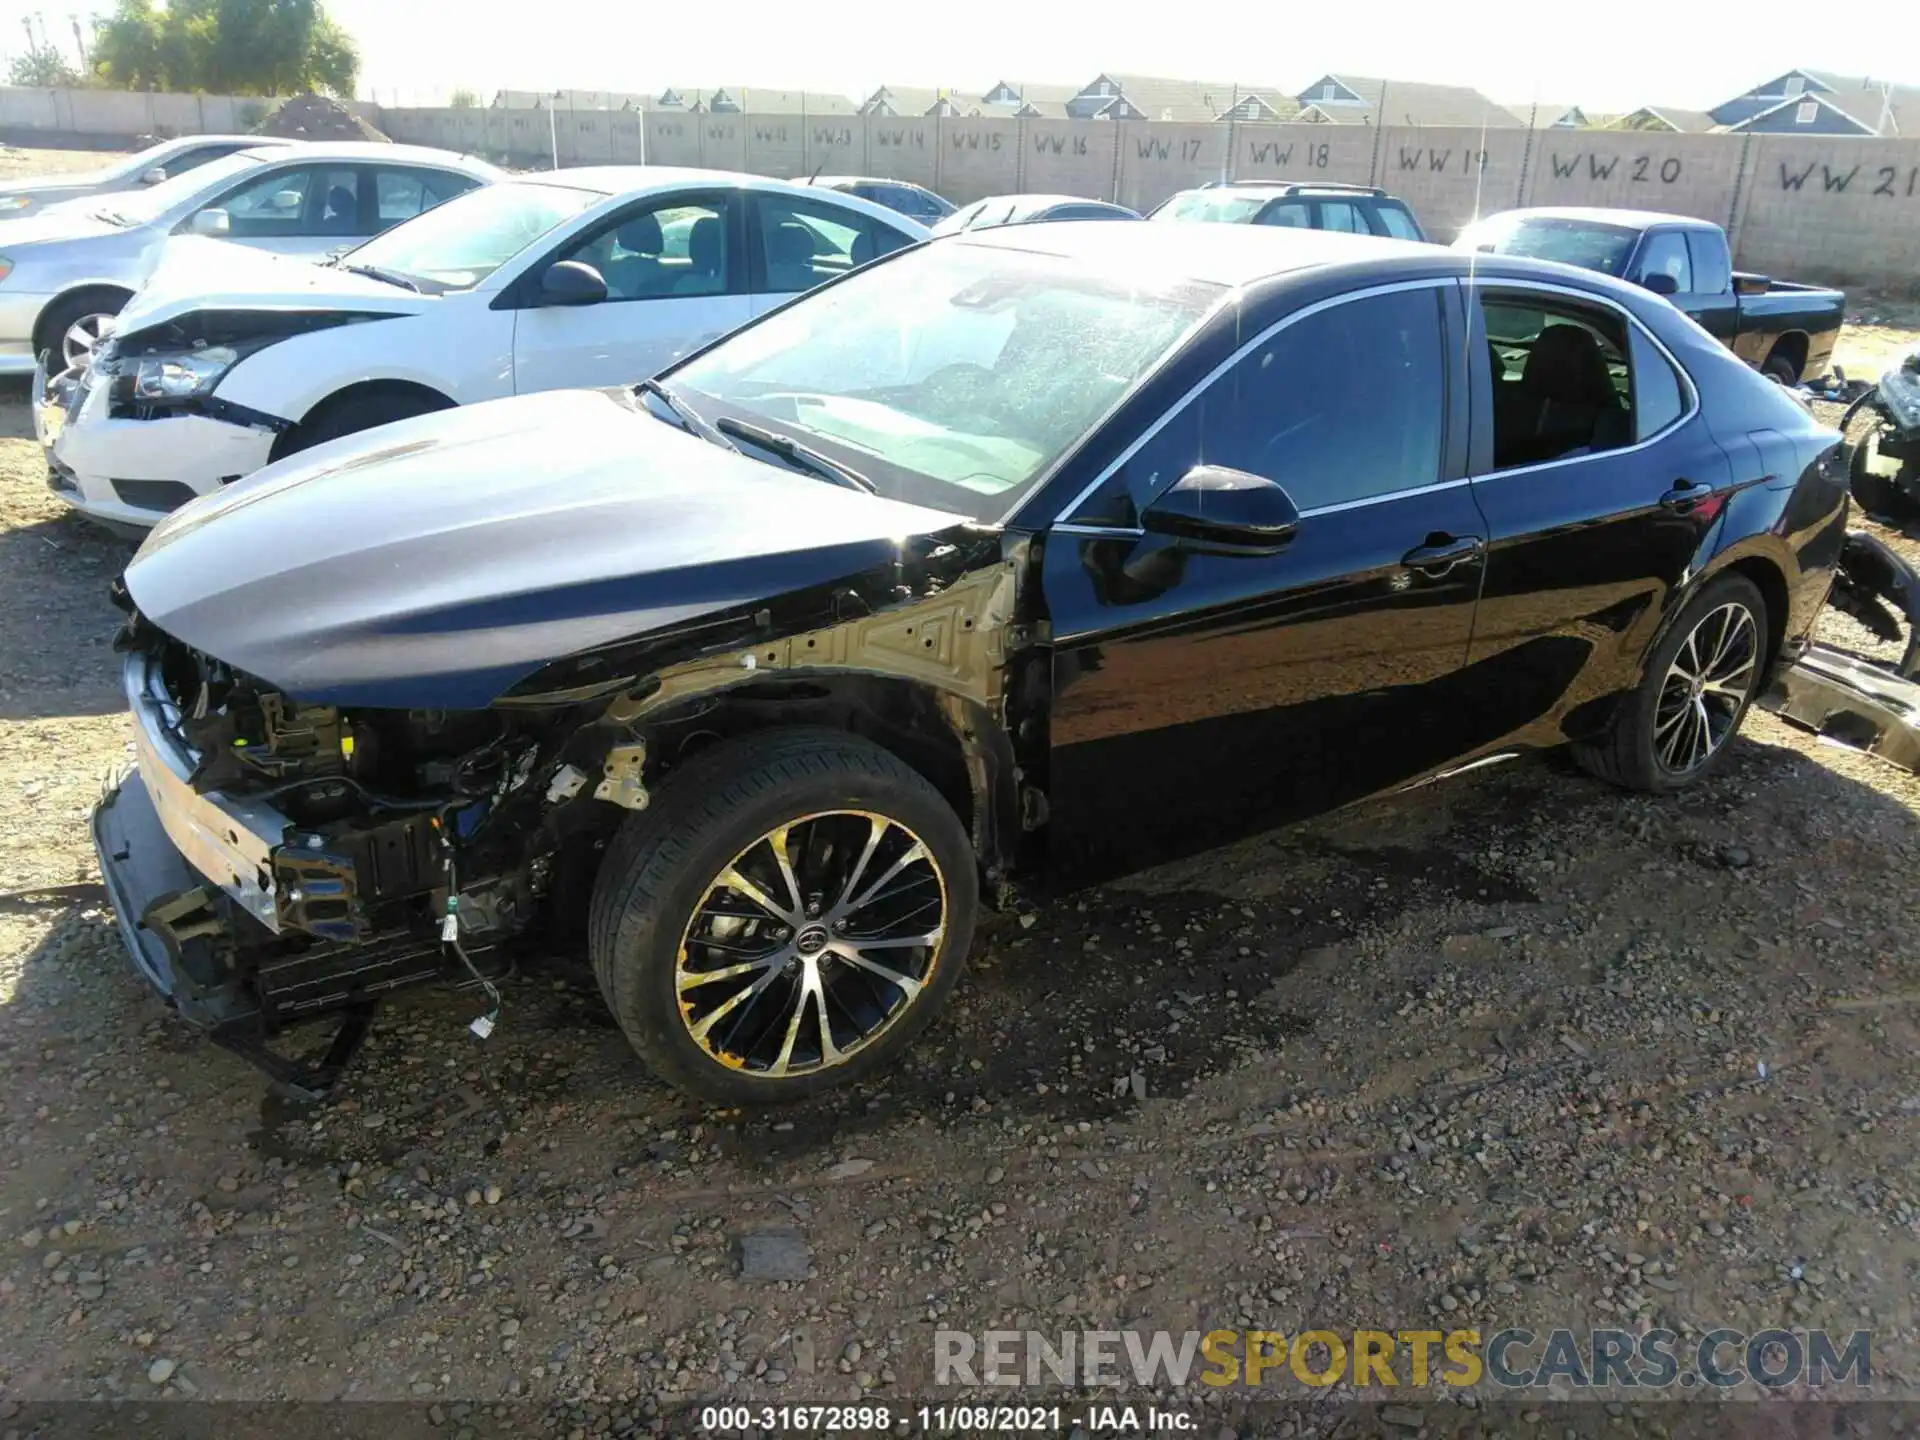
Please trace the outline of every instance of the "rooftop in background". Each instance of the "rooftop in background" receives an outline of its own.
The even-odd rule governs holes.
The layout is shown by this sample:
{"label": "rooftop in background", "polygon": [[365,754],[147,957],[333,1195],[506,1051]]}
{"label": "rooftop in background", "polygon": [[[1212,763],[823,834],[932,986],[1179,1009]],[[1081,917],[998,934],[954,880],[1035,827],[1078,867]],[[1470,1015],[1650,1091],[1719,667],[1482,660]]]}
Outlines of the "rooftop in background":
{"label": "rooftop in background", "polygon": [[1736,132],[1907,135],[1920,135],[1920,87],[1884,84],[1864,77],[1848,77],[1825,71],[1798,69],[1783,73],[1713,108],[1710,113],[1716,124]]}
{"label": "rooftop in background", "polygon": [[1524,127],[1525,120],[1469,87],[1331,74],[1326,74],[1293,97],[1300,108],[1300,118],[1312,122],[1381,125],[1483,126],[1502,129]]}

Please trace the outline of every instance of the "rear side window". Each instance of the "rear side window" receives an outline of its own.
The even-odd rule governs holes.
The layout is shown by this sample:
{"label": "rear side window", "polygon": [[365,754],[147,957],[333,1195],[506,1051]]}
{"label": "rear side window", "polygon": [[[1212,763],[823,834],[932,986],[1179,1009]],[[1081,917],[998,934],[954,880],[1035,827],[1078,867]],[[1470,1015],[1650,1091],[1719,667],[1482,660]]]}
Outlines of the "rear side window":
{"label": "rear side window", "polygon": [[1320,229],[1343,233],[1370,234],[1370,228],[1360,207],[1352,203],[1344,201],[1320,201]]}
{"label": "rear side window", "polygon": [[760,246],[757,258],[761,283],[754,288],[760,293],[789,294],[802,292],[905,245],[906,239],[893,228],[849,210],[764,195],[757,200]]}
{"label": "rear side window", "polygon": [[1258,223],[1289,228],[1313,228],[1309,204],[1299,201],[1275,203],[1260,214]]}
{"label": "rear side window", "polygon": [[1404,207],[1393,203],[1383,203],[1376,206],[1373,216],[1377,233],[1393,238],[1420,242],[1424,238],[1412,216]]}
{"label": "rear side window", "polygon": [[381,229],[409,219],[473,187],[478,181],[458,172],[382,168],[375,172],[376,218]]}
{"label": "rear side window", "polygon": [[1696,293],[1718,295],[1728,293],[1731,288],[1731,274],[1730,261],[1725,243],[1716,236],[1695,230],[1687,235]]}
{"label": "rear side window", "polygon": [[[1499,471],[1584,456],[1629,445],[1643,434],[1637,412],[1643,403],[1669,415],[1654,428],[1664,428],[1677,414],[1678,383],[1672,373],[1651,370],[1642,380],[1630,358],[1628,323],[1614,311],[1543,295],[1493,293],[1482,298],[1492,385],[1492,470]],[[1663,398],[1663,386],[1673,387],[1673,394]]]}

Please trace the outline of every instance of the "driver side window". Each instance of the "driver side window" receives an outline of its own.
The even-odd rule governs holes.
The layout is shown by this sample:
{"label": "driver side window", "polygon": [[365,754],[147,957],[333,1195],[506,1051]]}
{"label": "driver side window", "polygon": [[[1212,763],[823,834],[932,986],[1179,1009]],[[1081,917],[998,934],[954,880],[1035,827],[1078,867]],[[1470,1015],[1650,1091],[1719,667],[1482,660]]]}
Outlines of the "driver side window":
{"label": "driver side window", "polygon": [[1133,526],[1145,505],[1197,463],[1239,469],[1280,483],[1303,512],[1421,488],[1440,479],[1445,408],[1445,365],[1438,288],[1425,287],[1358,297],[1314,312],[1287,325],[1240,357],[1121,467],[1074,519],[1082,523]]}
{"label": "driver side window", "polygon": [[606,281],[609,301],[710,297],[731,293],[732,245],[730,205],[722,198],[691,200],[678,197],[630,211],[588,236],[555,259],[575,261],[592,267]]}

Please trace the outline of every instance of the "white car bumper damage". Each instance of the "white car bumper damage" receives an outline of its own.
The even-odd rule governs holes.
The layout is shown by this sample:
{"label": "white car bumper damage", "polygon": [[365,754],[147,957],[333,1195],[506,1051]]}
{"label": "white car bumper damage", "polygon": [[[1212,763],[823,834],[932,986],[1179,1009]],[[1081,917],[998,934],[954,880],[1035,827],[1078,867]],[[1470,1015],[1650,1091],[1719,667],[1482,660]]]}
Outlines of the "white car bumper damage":
{"label": "white car bumper damage", "polygon": [[32,407],[36,433],[48,459],[50,490],[88,517],[118,528],[148,529],[187,502],[251,473],[267,463],[275,436],[273,429],[190,412],[140,419],[111,416],[106,386],[92,384],[89,373],[71,371],[50,380],[36,366]]}

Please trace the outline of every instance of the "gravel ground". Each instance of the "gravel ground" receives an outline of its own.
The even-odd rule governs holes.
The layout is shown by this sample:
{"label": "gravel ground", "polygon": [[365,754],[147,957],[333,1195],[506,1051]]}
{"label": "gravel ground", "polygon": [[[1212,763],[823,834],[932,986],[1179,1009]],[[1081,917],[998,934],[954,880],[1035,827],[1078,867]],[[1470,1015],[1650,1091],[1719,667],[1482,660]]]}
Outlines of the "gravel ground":
{"label": "gravel ground", "polygon": [[576,959],[556,955],[508,984],[500,1027],[483,1047],[464,1031],[480,1005],[462,993],[410,995],[388,1007],[337,1105],[289,1111],[243,1063],[202,1043],[134,980],[97,887],[85,812],[129,747],[111,672],[109,582],[130,553],[49,499],[18,385],[0,392],[0,935],[0,1407],[52,1398],[410,1399],[456,1421],[472,1406],[523,1397],[526,1428],[691,1434],[671,1408],[688,1397],[794,1400],[928,1396],[933,1328],[1482,1328],[1870,1327],[1878,1392],[1912,1394],[1920,1377],[1919,966],[1906,940],[1920,885],[1920,780],[1757,715],[1717,780],[1677,801],[1625,797],[1550,760],[1527,761],[1241,844],[997,927],[982,944],[948,1018],[886,1079],[828,1104],[762,1115],[701,1110],[650,1080],[624,1046]]}

